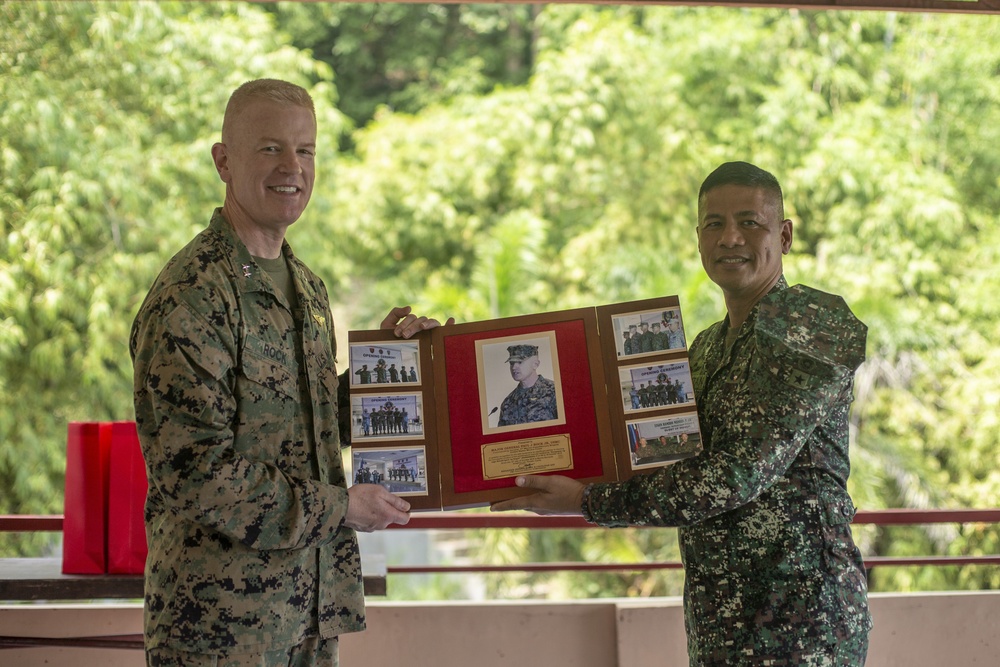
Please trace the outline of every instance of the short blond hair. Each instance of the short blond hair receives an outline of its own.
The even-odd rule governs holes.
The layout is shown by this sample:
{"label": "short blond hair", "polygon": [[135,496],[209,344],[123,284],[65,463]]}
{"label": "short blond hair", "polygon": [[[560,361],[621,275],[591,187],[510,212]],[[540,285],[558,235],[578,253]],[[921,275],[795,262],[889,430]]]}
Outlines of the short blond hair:
{"label": "short blond hair", "polygon": [[223,120],[222,133],[224,143],[234,121],[254,99],[265,99],[284,104],[298,106],[309,110],[315,122],[316,116],[314,102],[309,93],[302,87],[286,81],[275,79],[259,79],[245,82],[232,93],[228,102]]}

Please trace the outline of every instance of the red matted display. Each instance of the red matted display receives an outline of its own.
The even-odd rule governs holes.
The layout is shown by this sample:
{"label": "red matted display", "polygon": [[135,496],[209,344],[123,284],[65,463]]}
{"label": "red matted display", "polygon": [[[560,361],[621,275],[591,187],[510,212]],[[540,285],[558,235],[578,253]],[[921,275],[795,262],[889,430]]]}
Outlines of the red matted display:
{"label": "red matted display", "polygon": [[[441,473],[441,490],[444,508],[480,505],[525,494],[513,484],[516,475],[495,479],[484,479],[483,447],[491,444],[550,436],[568,437],[572,456],[572,468],[551,472],[587,481],[609,481],[617,478],[613,441],[606,403],[604,372],[595,309],[580,309],[437,328],[433,330],[435,378],[444,379],[435,386]],[[534,426],[530,423],[501,429],[484,428],[490,409],[483,396],[484,383],[477,353],[477,344],[531,337],[532,333],[554,338],[558,362],[555,371],[562,409],[558,422]],[[503,363],[487,370],[511,383],[509,367]]]}
{"label": "red matted display", "polygon": [[[481,445],[510,440],[514,437],[535,437],[553,434],[569,434],[573,454],[573,470],[560,473],[577,478],[598,477],[604,475],[592,385],[592,373],[587,352],[587,342],[583,320],[578,319],[546,325],[514,327],[502,330],[451,336],[444,341],[444,360],[446,380],[448,387],[448,408],[454,490],[456,494],[510,487],[513,479],[483,480]],[[539,332],[550,331],[555,333],[559,356],[565,423],[537,428],[527,425],[515,432],[484,434],[479,416],[482,402],[478,375],[476,369],[475,341]],[[478,418],[464,418],[474,414]]]}
{"label": "red matted display", "polygon": [[[415,511],[480,506],[530,493],[514,485],[518,474],[566,475],[586,483],[622,480],[696,453],[700,448],[700,433],[688,369],[686,344],[683,335],[675,341],[681,314],[676,296],[625,303],[437,327],[404,342],[388,331],[351,331],[350,389],[353,481],[367,484],[366,469],[376,482],[407,499]],[[528,348],[521,358],[532,359],[534,372],[552,382],[556,395],[531,393],[530,407],[504,408],[504,404],[524,377],[515,378],[515,347]],[[365,401],[379,403],[411,407],[409,422],[381,428],[365,420]],[[662,375],[687,390],[639,404],[631,395],[662,366]],[[389,361],[378,373],[367,370],[376,357]],[[654,338],[631,337],[631,329],[645,330],[648,325]],[[661,324],[673,333],[656,338],[654,332]],[[393,373],[392,361],[401,372]]]}

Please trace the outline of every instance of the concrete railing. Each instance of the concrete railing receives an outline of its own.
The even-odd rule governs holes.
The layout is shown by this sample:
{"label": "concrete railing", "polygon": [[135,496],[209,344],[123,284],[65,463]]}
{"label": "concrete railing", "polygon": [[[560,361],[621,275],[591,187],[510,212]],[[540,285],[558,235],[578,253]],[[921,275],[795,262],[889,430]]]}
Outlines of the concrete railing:
{"label": "concrete railing", "polygon": [[[368,631],[341,637],[341,662],[342,666],[389,667],[618,667],[682,667],[687,665],[682,609],[679,598],[611,599],[562,602],[497,601],[493,602],[368,602]],[[875,625],[872,635],[867,667],[956,667],[997,665],[1000,651],[1000,591],[896,594],[872,594],[871,602]],[[141,633],[141,604],[126,604],[32,605],[0,605],[0,635],[30,637],[101,637]],[[4,667],[140,667],[144,664],[142,651],[117,648],[43,647],[0,649],[0,664]]]}

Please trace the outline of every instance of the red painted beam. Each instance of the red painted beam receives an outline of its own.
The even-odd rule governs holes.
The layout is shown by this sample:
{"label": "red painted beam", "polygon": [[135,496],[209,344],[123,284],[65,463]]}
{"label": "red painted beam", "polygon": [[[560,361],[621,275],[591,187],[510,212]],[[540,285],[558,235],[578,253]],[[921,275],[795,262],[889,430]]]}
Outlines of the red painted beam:
{"label": "red painted beam", "polygon": [[[428,529],[451,530],[486,528],[567,529],[595,527],[579,517],[569,516],[542,516],[526,513],[512,513],[494,514],[482,512],[419,512],[412,515],[409,523],[405,526],[391,525],[390,529]],[[860,510],[854,518],[854,524],[895,525],[915,525],[949,523],[1000,523],[1000,509],[934,509],[922,510],[900,509]],[[62,530],[62,515],[7,515],[0,517],[0,532],[57,532]]]}

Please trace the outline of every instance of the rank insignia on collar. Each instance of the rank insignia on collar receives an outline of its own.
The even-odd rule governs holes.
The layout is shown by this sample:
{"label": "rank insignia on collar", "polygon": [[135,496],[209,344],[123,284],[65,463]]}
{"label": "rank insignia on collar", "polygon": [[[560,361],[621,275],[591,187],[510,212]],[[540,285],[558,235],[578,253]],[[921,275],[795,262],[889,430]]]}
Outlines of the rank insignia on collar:
{"label": "rank insignia on collar", "polygon": [[319,314],[314,313],[313,318],[316,322],[319,327],[325,329],[326,322],[324,316]]}
{"label": "rank insignia on collar", "polygon": [[245,265],[242,265],[243,275],[246,277],[251,277],[252,274],[250,269],[251,265],[247,264],[243,264]]}

